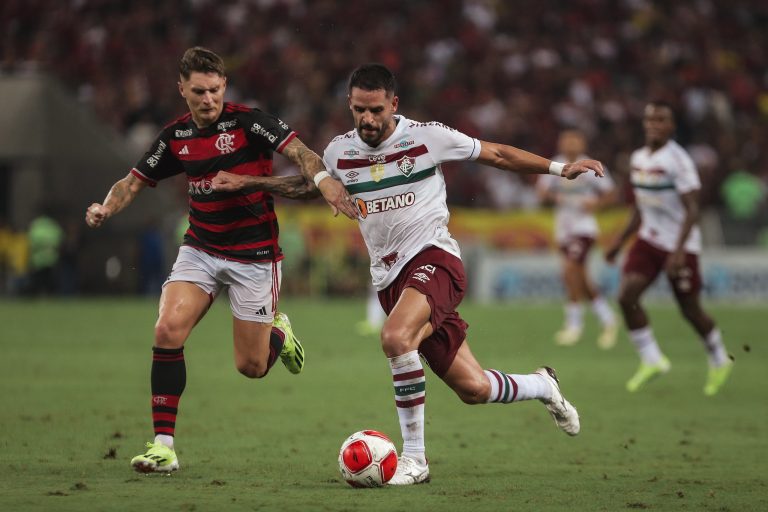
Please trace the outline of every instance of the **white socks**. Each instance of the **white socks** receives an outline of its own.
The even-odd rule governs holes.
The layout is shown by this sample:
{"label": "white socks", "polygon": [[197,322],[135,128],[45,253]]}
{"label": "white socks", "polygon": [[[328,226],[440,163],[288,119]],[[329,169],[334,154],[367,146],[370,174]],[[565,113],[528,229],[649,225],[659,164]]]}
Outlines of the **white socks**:
{"label": "white socks", "polygon": [[583,308],[581,302],[568,302],[565,306],[565,327],[571,329],[581,330],[583,326]]}
{"label": "white socks", "polygon": [[159,443],[173,450],[174,448],[174,437],[169,435],[161,434],[156,434],[154,441],[154,445]]}
{"label": "white socks", "polygon": [[389,359],[394,382],[395,398],[403,440],[402,454],[415,459],[422,463],[426,463],[424,437],[425,377],[423,367],[417,351],[415,350]]}
{"label": "white socks", "polygon": [[722,341],[721,331],[716,327],[703,339],[708,354],[708,358],[710,366],[719,367],[728,363],[729,359],[727,352]]}
{"label": "white socks", "polygon": [[551,399],[552,391],[551,386],[545,377],[537,373],[523,375],[515,374],[506,374],[497,370],[490,369],[483,371],[491,384],[491,391],[487,403],[510,403],[514,401],[518,401],[534,399],[547,400]]}
{"label": "white socks", "polygon": [[597,296],[592,302],[592,310],[603,326],[615,324],[614,314],[606,300],[601,296]]}
{"label": "white socks", "polygon": [[637,350],[642,362],[649,365],[656,365],[661,362],[663,355],[654,336],[650,325],[640,329],[632,330],[629,333],[631,339]]}

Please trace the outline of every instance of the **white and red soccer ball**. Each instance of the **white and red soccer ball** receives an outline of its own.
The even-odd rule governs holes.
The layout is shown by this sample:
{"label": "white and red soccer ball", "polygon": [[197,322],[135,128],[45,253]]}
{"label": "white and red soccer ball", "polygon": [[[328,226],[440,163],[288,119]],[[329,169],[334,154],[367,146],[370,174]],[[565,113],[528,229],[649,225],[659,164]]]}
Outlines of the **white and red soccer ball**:
{"label": "white and red soccer ball", "polygon": [[348,437],[341,446],[338,462],[342,477],[352,487],[382,487],[394,476],[398,462],[397,453],[393,442],[385,435],[375,430],[364,430],[355,433]]}

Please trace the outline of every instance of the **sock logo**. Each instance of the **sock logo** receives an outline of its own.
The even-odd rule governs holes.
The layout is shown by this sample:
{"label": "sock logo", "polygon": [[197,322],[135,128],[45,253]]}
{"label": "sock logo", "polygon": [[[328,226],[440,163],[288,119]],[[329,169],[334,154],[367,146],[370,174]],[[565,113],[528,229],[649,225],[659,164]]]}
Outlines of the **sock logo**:
{"label": "sock logo", "polygon": [[163,406],[167,404],[167,398],[164,396],[153,396],[152,400],[154,405],[161,406]]}

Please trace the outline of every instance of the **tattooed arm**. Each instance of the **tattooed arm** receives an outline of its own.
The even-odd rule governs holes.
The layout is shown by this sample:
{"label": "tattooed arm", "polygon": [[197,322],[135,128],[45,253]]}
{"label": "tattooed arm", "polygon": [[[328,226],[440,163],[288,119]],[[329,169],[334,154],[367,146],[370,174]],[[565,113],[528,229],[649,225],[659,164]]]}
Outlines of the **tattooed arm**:
{"label": "tattooed arm", "polygon": [[230,192],[238,191],[250,187],[292,199],[311,199],[320,197],[320,192],[312,182],[308,182],[304,176],[296,175],[280,177],[255,176],[235,174],[220,170],[211,182],[214,190]]}
{"label": "tattooed arm", "polygon": [[105,199],[103,204],[94,203],[87,209],[85,219],[88,226],[94,228],[101,226],[108,218],[119,212],[131,203],[135,198],[147,185],[133,175],[129,173],[126,177],[115,183],[111,188]]}
{"label": "tattooed arm", "polygon": [[[283,150],[282,154],[296,164],[307,181],[314,183],[315,175],[326,170],[321,158],[315,153],[304,145],[298,138],[293,138]],[[332,208],[334,216],[341,212],[351,219],[357,219],[358,211],[342,183],[337,180],[324,178],[320,180],[317,186],[324,198]]]}

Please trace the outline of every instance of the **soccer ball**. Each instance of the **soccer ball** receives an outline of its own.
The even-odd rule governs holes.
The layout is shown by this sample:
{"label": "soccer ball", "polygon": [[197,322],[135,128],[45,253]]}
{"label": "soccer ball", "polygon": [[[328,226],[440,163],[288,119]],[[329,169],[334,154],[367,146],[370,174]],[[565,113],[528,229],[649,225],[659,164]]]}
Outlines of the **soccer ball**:
{"label": "soccer ball", "polygon": [[342,478],[353,487],[379,487],[384,485],[394,476],[397,466],[398,460],[395,446],[387,436],[377,431],[371,430],[364,430],[355,433],[348,437],[341,446],[338,460]]}

